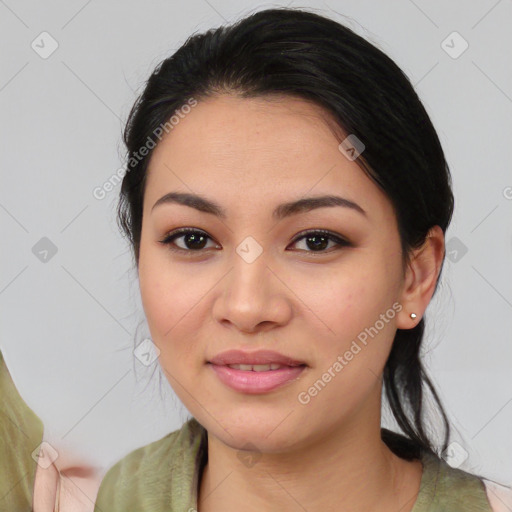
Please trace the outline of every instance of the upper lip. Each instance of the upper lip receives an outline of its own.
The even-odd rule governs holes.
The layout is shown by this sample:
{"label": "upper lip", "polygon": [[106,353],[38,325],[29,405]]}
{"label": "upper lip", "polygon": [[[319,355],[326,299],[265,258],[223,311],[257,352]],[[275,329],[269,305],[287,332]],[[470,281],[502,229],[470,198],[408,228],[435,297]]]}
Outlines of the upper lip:
{"label": "upper lip", "polygon": [[266,350],[260,350],[252,352],[249,352],[241,350],[229,350],[218,354],[209,360],[208,362],[218,365],[243,364],[251,365],[274,364],[278,364],[286,366],[296,366],[305,365],[304,361],[300,361],[293,358],[274,351]]}

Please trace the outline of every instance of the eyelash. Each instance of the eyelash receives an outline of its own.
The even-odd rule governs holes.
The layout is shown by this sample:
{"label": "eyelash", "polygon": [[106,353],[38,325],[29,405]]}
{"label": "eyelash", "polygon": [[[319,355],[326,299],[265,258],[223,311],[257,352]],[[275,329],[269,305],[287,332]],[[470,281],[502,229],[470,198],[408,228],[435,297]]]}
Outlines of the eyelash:
{"label": "eyelash", "polygon": [[[187,228],[179,228],[167,234],[167,236],[158,242],[169,247],[167,248],[174,252],[180,252],[188,256],[192,256],[204,252],[204,249],[195,250],[176,247],[171,245],[175,239],[179,238],[187,234],[193,234],[204,235],[207,239],[214,240],[203,231],[197,229]],[[310,230],[299,233],[299,235],[291,242],[294,244],[307,237],[313,235],[320,235],[334,242],[339,246],[337,250],[342,247],[347,247],[352,246],[350,242],[326,230]],[[307,250],[303,251],[315,255],[319,255],[328,254],[333,251],[327,250],[316,251]]]}

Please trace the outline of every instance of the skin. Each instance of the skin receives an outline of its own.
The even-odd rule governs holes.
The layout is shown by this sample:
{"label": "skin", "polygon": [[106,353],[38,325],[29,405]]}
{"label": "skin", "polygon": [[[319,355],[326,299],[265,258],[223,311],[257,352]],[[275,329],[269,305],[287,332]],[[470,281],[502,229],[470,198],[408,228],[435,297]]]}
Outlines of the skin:
{"label": "skin", "polygon": [[58,503],[58,510],[65,512],[93,512],[95,500],[103,474],[100,469],[90,465],[70,454],[59,450],[59,456],[54,462],[48,465],[36,465],[33,495],[33,512],[54,512]]}
{"label": "skin", "polygon": [[[340,141],[326,122],[328,114],[315,104],[291,97],[246,99],[225,95],[199,102],[158,144],[150,160],[144,202],[139,267],[140,292],[152,339],[160,351],[159,360],[167,379],[188,410],[208,430],[208,460],[199,489],[199,511],[290,511],[294,510],[411,511],[419,489],[422,470],[420,461],[407,462],[395,456],[380,439],[382,373],[397,328],[410,329],[418,322],[432,297],[444,254],[444,236],[439,226],[433,228],[424,246],[414,252],[407,270],[403,273],[398,229],[392,203],[355,162],[348,159],[337,149]],[[249,350],[272,349],[305,362],[308,367],[298,378],[269,393],[252,395],[231,390],[222,383],[205,361],[221,352],[233,348]],[[396,301],[403,307],[306,406],[298,402],[299,393],[307,390],[350,346],[359,333],[376,322]],[[337,194],[361,205],[367,215],[340,206],[322,208],[276,221],[270,215],[276,205],[311,195]],[[171,191],[199,193],[220,204],[228,214],[224,220],[184,205],[166,204],[151,209],[158,198]],[[161,242],[169,232],[181,227],[200,229],[210,238],[199,252],[182,236],[173,243],[189,253],[174,252]],[[304,229],[325,229],[350,241],[351,246],[338,246],[334,241],[318,252],[303,239],[293,242]],[[235,250],[248,235],[254,238],[264,252],[249,264]],[[254,465],[238,455],[251,455],[247,442],[254,446]]]}

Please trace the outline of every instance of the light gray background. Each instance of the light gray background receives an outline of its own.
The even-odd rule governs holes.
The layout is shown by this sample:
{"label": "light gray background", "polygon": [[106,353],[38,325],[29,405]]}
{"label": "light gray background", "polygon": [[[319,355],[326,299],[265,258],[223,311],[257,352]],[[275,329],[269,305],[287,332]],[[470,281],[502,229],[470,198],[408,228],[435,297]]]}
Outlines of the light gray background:
{"label": "light gray background", "polygon": [[[184,42],[190,34],[229,22],[255,10],[281,5],[235,0],[193,0],[185,2],[86,1],[50,2],[0,0],[1,65],[0,70],[1,150],[0,227],[0,347],[22,396],[45,423],[48,438],[60,449],[105,467],[135,448],[161,437],[180,426],[188,415],[163,379],[163,401],[158,393],[158,366],[144,367],[133,356],[134,339],[140,341],[149,335],[144,323],[138,332],[135,327],[144,319],[127,245],[119,234],[114,218],[119,186],[102,201],[91,194],[122,166],[121,130],[133,101],[156,64]],[[439,133],[453,174],[456,211],[446,239],[452,255],[445,265],[441,286],[429,308],[425,360],[454,426],[454,439],[470,453],[461,467],[512,485],[512,171],[512,137],[511,0],[459,1],[337,1],[287,3],[296,7],[311,7],[346,24],[387,52],[412,79]],[[440,45],[455,30],[470,44],[467,50],[455,59]],[[36,257],[31,249],[45,236],[58,248],[45,264]],[[51,47],[44,30],[59,43],[56,52],[44,59],[30,47],[32,43]],[[451,39],[447,42],[456,52],[461,42]]]}

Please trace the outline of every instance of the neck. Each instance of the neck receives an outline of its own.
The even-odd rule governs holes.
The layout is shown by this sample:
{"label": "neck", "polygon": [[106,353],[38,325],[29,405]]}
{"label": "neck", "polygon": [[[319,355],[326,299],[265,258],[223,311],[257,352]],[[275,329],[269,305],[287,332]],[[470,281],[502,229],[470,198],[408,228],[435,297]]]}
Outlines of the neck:
{"label": "neck", "polygon": [[293,451],[258,454],[251,464],[239,459],[239,449],[231,447],[209,434],[208,441],[208,462],[204,468],[199,490],[198,507],[200,512],[232,512],[240,510],[251,511],[296,511],[302,509],[311,512],[331,510],[340,510],[353,512],[382,511],[407,512],[412,509],[418,493],[423,468],[419,461],[406,461],[393,454],[381,439],[380,413],[372,420],[362,411],[361,421],[353,421],[351,425],[344,428],[334,428],[329,432],[323,432],[319,439],[303,443]]}

